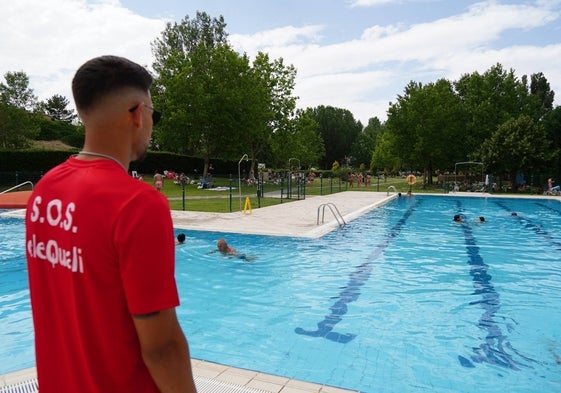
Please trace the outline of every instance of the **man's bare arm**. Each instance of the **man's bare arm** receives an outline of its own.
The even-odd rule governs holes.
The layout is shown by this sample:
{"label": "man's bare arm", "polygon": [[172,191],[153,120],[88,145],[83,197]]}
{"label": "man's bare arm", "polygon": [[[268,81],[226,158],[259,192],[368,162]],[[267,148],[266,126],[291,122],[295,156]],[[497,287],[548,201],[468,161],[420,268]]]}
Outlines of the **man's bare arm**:
{"label": "man's bare arm", "polygon": [[156,384],[162,393],[192,393],[196,392],[191,366],[188,343],[178,322],[175,309],[170,309],[144,315],[134,315],[133,319],[139,339],[144,362]]}

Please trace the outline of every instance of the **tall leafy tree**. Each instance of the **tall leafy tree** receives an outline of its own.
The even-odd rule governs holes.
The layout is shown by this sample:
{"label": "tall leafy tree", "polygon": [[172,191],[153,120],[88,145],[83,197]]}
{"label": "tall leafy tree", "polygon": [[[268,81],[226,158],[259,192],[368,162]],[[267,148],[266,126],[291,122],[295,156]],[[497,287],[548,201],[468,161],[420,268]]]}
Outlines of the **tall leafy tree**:
{"label": "tall leafy tree", "polygon": [[394,149],[397,144],[395,140],[396,136],[390,131],[386,129],[383,133],[376,138],[376,143],[374,151],[372,153],[372,157],[370,163],[370,171],[374,173],[378,173],[382,172],[388,174],[397,172],[403,165],[400,157],[394,154]]}
{"label": "tall leafy tree", "polygon": [[247,123],[241,137],[243,148],[248,149],[252,162],[252,171],[254,170],[255,160],[261,153],[269,149],[272,142],[271,138],[275,134],[291,128],[290,122],[293,117],[297,99],[292,94],[295,82],[296,70],[292,65],[286,67],[282,58],[271,61],[266,53],[259,52],[254,61],[251,70],[246,86],[246,103],[244,107],[245,116]]}
{"label": "tall leafy tree", "polygon": [[286,126],[294,111],[296,98],[292,96],[296,71],[293,66],[286,66],[281,59],[271,61],[267,54],[259,53],[251,65],[246,55],[240,55],[228,45],[223,17],[211,19],[206,13],[197,13],[196,18],[191,20],[187,17],[179,24],[168,24],[161,37],[152,44],[156,60],[153,65],[157,75],[153,97],[155,103],[166,114],[155,134],[155,141],[158,146],[167,150],[204,157],[205,161],[204,175],[212,158],[236,160],[243,154],[247,154],[252,158],[252,171],[258,156],[270,151],[271,134]]}
{"label": "tall leafy tree", "polygon": [[519,80],[512,69],[508,71],[503,68],[501,64],[496,64],[483,74],[476,72],[462,76],[455,84],[455,88],[469,117],[466,122],[466,132],[464,140],[470,159],[480,160],[480,148],[484,143],[497,129],[501,125],[507,121],[525,114],[535,119],[535,106],[530,101],[535,99],[529,96],[528,88],[524,82]]}
{"label": "tall leafy tree", "polygon": [[288,167],[289,158],[297,158],[300,162],[301,168],[308,168],[317,165],[325,153],[324,143],[321,136],[318,131],[319,126],[314,117],[312,109],[309,108],[305,110],[297,110],[296,115],[290,122],[290,123],[279,129],[272,135],[271,145],[276,158],[275,165],[279,167]]}
{"label": "tall leafy tree", "polygon": [[192,51],[182,71],[166,87],[164,100],[159,104],[169,116],[162,124],[162,131],[160,135],[160,141],[167,150],[192,154],[204,158],[205,163],[203,175],[207,174],[212,158],[234,159],[240,150],[242,134],[248,121],[244,111],[248,91],[245,86],[250,71],[248,58],[239,55],[225,44],[212,49],[201,46]]}
{"label": "tall leafy tree", "polygon": [[154,61],[152,66],[158,77],[156,81],[155,88],[162,88],[166,85],[157,82],[166,82],[175,75],[182,72],[185,63],[191,53],[200,46],[211,49],[228,43],[227,39],[226,24],[223,17],[211,18],[206,12],[197,12],[195,18],[190,19],[188,15],[179,23],[176,22],[167,24],[159,39],[158,37],[152,44],[152,50],[154,57]]}
{"label": "tall leafy tree", "polygon": [[[547,113],[542,121],[548,140],[552,143],[551,147],[553,151],[561,151],[561,106],[557,106]],[[561,154],[558,154],[553,157],[548,173],[548,177],[554,176],[561,179]]]}
{"label": "tall leafy tree", "polygon": [[152,47],[155,60],[153,66],[157,76],[154,86],[153,97],[154,102],[165,114],[160,126],[154,132],[155,143],[162,148],[184,154],[192,154],[203,157],[205,161],[203,175],[207,174],[211,158],[218,158],[215,154],[219,151],[221,157],[228,157],[239,138],[231,132],[238,131],[237,117],[235,113],[228,112],[236,100],[240,101],[235,89],[239,84],[241,75],[246,75],[249,69],[247,58],[238,55],[227,45],[226,25],[222,17],[214,18],[203,12],[197,12],[196,16],[193,20],[187,16],[179,23],[168,23],[161,36],[152,43]]}
{"label": "tall leafy tree", "polygon": [[541,116],[553,109],[554,93],[551,89],[549,83],[543,73],[531,74],[530,93],[532,96],[536,97],[540,105],[539,112]]}
{"label": "tall leafy tree", "polygon": [[535,123],[529,115],[522,115],[517,118],[508,120],[498,128],[482,147],[482,159],[487,169],[499,174],[509,174],[512,184],[516,185],[516,175],[520,173],[533,174],[546,168],[546,166],[558,152],[552,149],[543,126]]}
{"label": "tall leafy tree", "polygon": [[25,109],[1,102],[0,103],[0,148],[9,149],[16,149],[28,147],[30,144],[30,140],[34,139],[39,134],[39,128],[33,118]]}
{"label": "tall leafy tree", "polygon": [[76,115],[73,109],[67,109],[70,103],[68,99],[61,95],[53,95],[44,102],[40,104],[42,111],[53,120],[57,120],[65,122],[71,122],[76,119]]}
{"label": "tall leafy tree", "polygon": [[29,146],[29,141],[37,135],[39,130],[33,115],[29,111],[35,108],[37,100],[32,90],[29,86],[29,77],[23,72],[7,72],[4,76],[5,82],[0,83],[0,148],[21,148]]}
{"label": "tall leafy tree", "polygon": [[422,170],[426,171],[428,184],[432,183],[434,169],[450,167],[450,164],[462,157],[462,150],[461,137],[463,133],[464,113],[459,98],[454,92],[452,84],[443,78],[436,82],[425,85],[418,83],[412,82],[406,87],[404,95],[398,97],[397,102],[391,105],[386,126],[393,135],[393,153],[400,158],[407,169]]}
{"label": "tall leafy tree", "polygon": [[353,144],[363,127],[360,121],[356,121],[349,110],[327,106],[319,106],[313,109],[312,114],[315,120],[319,125],[319,133],[324,141],[325,149],[325,155],[320,162],[321,168],[331,168],[334,161],[347,164],[350,160],[350,153]]}
{"label": "tall leafy tree", "polygon": [[350,156],[351,154],[351,164],[356,167],[360,166],[362,164],[369,166],[378,136],[383,133],[383,128],[382,124],[378,118],[374,116],[374,118],[369,119],[368,125],[361,131],[351,146]]}
{"label": "tall leafy tree", "polygon": [[0,100],[4,103],[19,108],[25,109],[29,111],[34,110],[37,104],[37,98],[34,94],[34,90],[29,87],[29,78],[25,72],[20,71],[18,72],[8,72],[4,75],[5,83],[0,83]]}

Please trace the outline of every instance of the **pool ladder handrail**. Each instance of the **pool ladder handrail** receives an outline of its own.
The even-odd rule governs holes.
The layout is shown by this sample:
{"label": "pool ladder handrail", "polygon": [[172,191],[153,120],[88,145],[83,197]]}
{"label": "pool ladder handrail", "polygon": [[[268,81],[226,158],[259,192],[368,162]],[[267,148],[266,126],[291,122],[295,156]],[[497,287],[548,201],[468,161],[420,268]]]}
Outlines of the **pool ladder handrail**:
{"label": "pool ladder handrail", "polygon": [[347,224],[346,223],[342,215],[338,209],[335,204],[334,204],[330,202],[328,203],[321,204],[318,208],[317,213],[317,225],[321,224],[320,223],[320,208],[322,212],[322,217],[321,221],[322,225],[324,222],[325,208],[327,207],[329,208],[336,219],[340,227],[342,227]]}
{"label": "pool ladder handrail", "polygon": [[34,186],[33,183],[30,181],[26,181],[26,182],[19,184],[11,188],[4,191],[0,192],[0,194],[3,194],[19,188],[25,185],[30,184],[31,186],[32,191]]}
{"label": "pool ladder handrail", "polygon": [[394,193],[397,193],[397,189],[394,187],[396,186],[390,185],[387,190],[387,196],[391,195],[390,194],[390,189],[393,189]]}

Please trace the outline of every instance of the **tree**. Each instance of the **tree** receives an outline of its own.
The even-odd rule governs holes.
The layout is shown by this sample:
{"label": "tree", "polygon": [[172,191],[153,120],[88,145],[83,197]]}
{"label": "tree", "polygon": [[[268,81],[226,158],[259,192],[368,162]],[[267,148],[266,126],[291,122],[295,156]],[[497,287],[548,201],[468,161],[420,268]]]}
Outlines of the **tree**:
{"label": "tree", "polygon": [[370,165],[370,171],[373,173],[383,172],[387,174],[397,172],[402,165],[401,159],[393,153],[394,146],[396,146],[395,137],[393,133],[387,130],[377,137],[375,148],[372,154]]}
{"label": "tree", "polygon": [[[561,106],[557,106],[546,114],[542,122],[548,141],[551,141],[552,145],[551,147],[553,151],[561,151]],[[561,154],[559,154],[554,157],[550,167],[549,176],[553,175],[558,178],[561,178]]]}
{"label": "tree", "polygon": [[40,106],[43,112],[52,119],[67,122],[71,122],[76,119],[76,115],[73,109],[67,109],[68,105],[70,104],[69,100],[65,97],[61,95],[53,95],[52,97],[47,99],[46,102],[41,103]]}
{"label": "tree", "polygon": [[426,171],[428,184],[432,184],[433,173],[435,169],[449,167],[451,163],[462,157],[461,140],[464,131],[463,126],[465,117],[459,98],[454,92],[452,84],[443,78],[436,82],[425,85],[418,83],[412,82],[406,87],[404,96],[399,96],[396,104],[391,104],[386,125],[388,131],[392,133],[392,138],[386,138],[385,143],[391,142],[391,152],[409,169],[422,169]]}
{"label": "tree", "polygon": [[33,93],[33,90],[29,88],[29,77],[23,72],[7,72],[4,77],[6,83],[0,83],[0,148],[23,148],[29,146],[29,140],[35,137],[38,132],[38,128],[31,113],[28,111],[36,107],[36,98]]}
{"label": "tree", "polygon": [[282,58],[271,61],[266,53],[259,52],[254,61],[245,84],[244,118],[247,120],[241,138],[243,148],[248,150],[252,162],[250,171],[254,173],[256,157],[271,148],[272,136],[276,133],[280,133],[291,128],[290,121],[293,117],[296,104],[296,99],[292,94],[294,87],[296,71],[293,66],[285,66]]}
{"label": "tree", "polygon": [[536,112],[535,97],[531,97],[526,83],[517,79],[512,69],[507,72],[500,64],[496,64],[482,75],[476,72],[462,76],[455,84],[455,88],[461,100],[465,110],[469,115],[466,121],[466,131],[464,141],[470,160],[480,160],[480,148],[485,140],[493,134],[499,126],[509,120],[525,114],[537,120],[539,116]]}
{"label": "tree", "polygon": [[29,141],[35,137],[38,134],[39,130],[31,115],[24,109],[4,102],[0,102],[0,148],[9,149],[17,149],[24,148],[29,146]]}
{"label": "tree", "polygon": [[522,115],[515,119],[511,119],[502,124],[483,145],[481,150],[483,162],[486,168],[497,174],[509,174],[512,184],[516,185],[516,174],[521,173],[532,174],[544,169],[547,165],[558,152],[552,149],[544,129],[541,125],[535,123],[531,117],[526,115]]}
{"label": "tree", "polygon": [[280,167],[287,165],[290,158],[297,158],[300,162],[301,168],[308,168],[318,164],[320,158],[324,156],[325,150],[322,138],[318,131],[319,127],[313,116],[313,110],[309,108],[305,110],[298,110],[294,119],[286,126],[278,130],[272,135],[271,142],[273,152],[276,158],[275,164]]}
{"label": "tree", "polygon": [[292,96],[296,72],[294,66],[285,66],[282,59],[270,61],[268,55],[259,53],[251,66],[247,56],[236,53],[227,42],[223,17],[212,19],[205,13],[197,13],[197,18],[191,21],[187,16],[181,24],[168,24],[160,39],[153,44],[155,57],[154,68],[158,72],[153,97],[155,104],[162,108],[166,115],[154,136],[157,144],[167,150],[204,157],[206,163],[202,175],[206,174],[212,158],[236,160],[243,154],[250,154],[253,172],[258,155],[269,152],[272,134],[288,126],[294,111],[296,98]]}
{"label": "tree", "polygon": [[383,127],[380,121],[377,117],[369,119],[368,125],[361,131],[351,146],[350,156],[351,154],[351,164],[354,166],[359,166],[362,164],[369,164],[371,160],[373,151],[374,151],[376,145],[376,141],[379,135],[383,134]]}
{"label": "tree", "polygon": [[[212,158],[235,159],[242,146],[242,134],[245,130],[245,125],[249,122],[245,108],[247,92],[245,85],[249,71],[249,62],[247,57],[239,55],[225,45],[210,49],[201,46],[192,52],[184,69],[167,88],[164,108],[170,115],[169,120],[162,124],[168,131],[161,140],[167,149],[181,153],[191,153],[204,159],[203,176],[206,176]],[[174,140],[169,138],[174,136],[179,136]]]}
{"label": "tree", "polygon": [[153,67],[157,74],[154,86],[153,101],[166,115],[154,133],[155,143],[165,149],[183,154],[193,154],[205,158],[203,177],[207,174],[211,158],[221,157],[229,157],[238,141],[239,113],[230,112],[230,108],[235,108],[235,102],[240,102],[240,91],[236,91],[240,84],[241,75],[246,75],[249,69],[248,58],[237,55],[227,44],[224,19],[222,17],[213,19],[205,13],[197,12],[196,18],[191,21],[187,15],[180,24],[168,23],[160,38],[153,42],[152,47],[155,59]]}
{"label": "tree", "polygon": [[542,72],[535,74],[531,74],[530,93],[532,96],[536,97],[540,107],[539,106],[538,113],[542,116],[553,109],[554,93],[550,88],[549,83]]}
{"label": "tree", "polygon": [[162,88],[166,86],[157,82],[166,81],[178,73],[182,72],[185,62],[193,50],[200,46],[210,49],[228,43],[227,39],[226,24],[223,17],[215,18],[211,18],[206,12],[197,12],[195,19],[190,20],[188,15],[183,19],[179,25],[177,22],[167,24],[165,29],[162,33],[160,38],[156,39],[152,44],[152,51],[155,59],[152,66],[158,77],[155,88]]}
{"label": "tree", "polygon": [[329,106],[320,106],[313,109],[311,114],[319,125],[319,132],[324,142],[326,154],[320,162],[321,167],[325,169],[330,168],[334,161],[343,162],[347,164],[350,160],[350,154],[352,145],[363,128],[361,123],[356,121],[351,112],[345,109],[337,108]]}
{"label": "tree", "polygon": [[31,111],[35,109],[37,103],[37,99],[33,92],[33,90],[29,88],[29,78],[26,73],[19,71],[21,72],[8,72],[4,75],[5,83],[0,83],[0,99],[4,104],[11,105],[17,108],[25,109]]}

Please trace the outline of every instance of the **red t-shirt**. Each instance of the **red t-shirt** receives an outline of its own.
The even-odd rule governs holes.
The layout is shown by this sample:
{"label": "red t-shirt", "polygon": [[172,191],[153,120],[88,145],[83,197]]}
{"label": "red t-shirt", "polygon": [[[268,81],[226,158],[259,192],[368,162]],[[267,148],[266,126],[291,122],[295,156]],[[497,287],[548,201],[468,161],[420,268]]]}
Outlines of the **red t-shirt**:
{"label": "red t-shirt", "polygon": [[37,371],[41,393],[59,392],[154,392],[158,391],[141,357],[140,347],[131,314],[143,314],[175,307],[179,302],[174,275],[175,256],[173,226],[168,203],[164,196],[148,185],[128,175],[117,163],[107,160],[86,161],[71,158],[46,174],[37,184],[27,206],[26,223],[26,249],[35,337]]}

